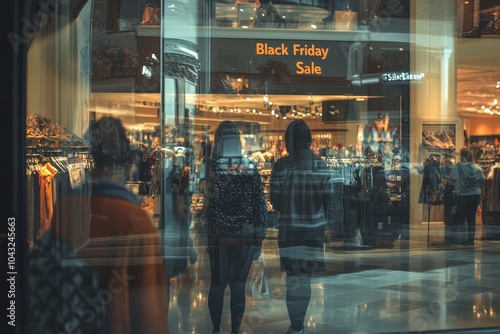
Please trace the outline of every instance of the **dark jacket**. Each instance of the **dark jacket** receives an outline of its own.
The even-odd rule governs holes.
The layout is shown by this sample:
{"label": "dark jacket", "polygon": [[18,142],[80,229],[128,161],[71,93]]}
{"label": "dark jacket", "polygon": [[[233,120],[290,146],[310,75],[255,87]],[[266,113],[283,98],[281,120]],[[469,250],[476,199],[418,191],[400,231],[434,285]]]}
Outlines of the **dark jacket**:
{"label": "dark jacket", "polygon": [[245,237],[245,243],[260,245],[265,236],[267,227],[267,208],[263,190],[263,184],[257,169],[243,169],[231,171],[217,171],[212,160],[209,176],[207,200],[208,200],[208,237],[209,245],[214,241],[222,238],[243,237],[244,230],[250,230],[251,237]]}

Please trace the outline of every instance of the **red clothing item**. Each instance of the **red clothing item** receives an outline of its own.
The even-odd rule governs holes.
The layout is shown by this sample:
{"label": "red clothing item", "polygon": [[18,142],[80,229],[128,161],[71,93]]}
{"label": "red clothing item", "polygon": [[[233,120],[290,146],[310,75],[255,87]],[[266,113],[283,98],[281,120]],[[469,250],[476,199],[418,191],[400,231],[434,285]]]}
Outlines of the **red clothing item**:
{"label": "red clothing item", "polygon": [[165,273],[159,235],[147,213],[139,206],[126,200],[104,196],[92,196],[91,201],[90,242],[81,253],[91,264],[97,273],[100,279],[102,294],[96,298],[95,302],[89,304],[88,312],[98,312],[104,305],[107,309],[108,327],[110,333],[122,334],[131,333],[168,333],[167,313],[168,307]]}
{"label": "red clothing item", "polygon": [[258,7],[260,6],[260,0],[237,0],[235,1],[236,5],[238,3],[255,3],[255,6]]}

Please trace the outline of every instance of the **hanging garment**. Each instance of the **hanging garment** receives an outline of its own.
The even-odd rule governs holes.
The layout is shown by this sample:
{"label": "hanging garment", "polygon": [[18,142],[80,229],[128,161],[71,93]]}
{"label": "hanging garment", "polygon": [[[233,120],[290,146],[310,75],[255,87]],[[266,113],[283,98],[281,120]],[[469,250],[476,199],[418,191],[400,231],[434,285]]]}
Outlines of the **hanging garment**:
{"label": "hanging garment", "polygon": [[439,160],[438,160],[432,156],[426,159],[423,174],[423,181],[419,197],[418,203],[424,204],[435,205],[442,205],[444,200],[445,187],[441,180],[441,176]]}
{"label": "hanging garment", "polygon": [[152,175],[151,179],[151,183],[149,191],[149,196],[154,198],[154,197],[158,195],[160,191],[161,181],[161,162],[162,156],[161,151],[160,149],[156,149],[151,155],[151,175]]}
{"label": "hanging garment", "polygon": [[499,212],[500,210],[500,166],[495,166],[493,169],[493,181],[491,184],[492,187],[491,192],[491,196],[489,199],[489,211],[495,212]]}
{"label": "hanging garment", "polygon": [[39,230],[35,232],[37,233],[37,238],[39,238],[50,229],[51,224],[53,217],[54,212],[55,188],[55,177],[58,172],[59,171],[48,162],[44,165],[40,165],[40,170],[37,171],[39,175],[40,191],[40,223]]}
{"label": "hanging garment", "polygon": [[26,227],[27,233],[26,233],[28,248],[30,249],[34,246],[35,234],[34,230],[35,226],[35,185],[34,187],[35,178],[33,173],[29,173],[26,178],[26,213],[27,219]]}

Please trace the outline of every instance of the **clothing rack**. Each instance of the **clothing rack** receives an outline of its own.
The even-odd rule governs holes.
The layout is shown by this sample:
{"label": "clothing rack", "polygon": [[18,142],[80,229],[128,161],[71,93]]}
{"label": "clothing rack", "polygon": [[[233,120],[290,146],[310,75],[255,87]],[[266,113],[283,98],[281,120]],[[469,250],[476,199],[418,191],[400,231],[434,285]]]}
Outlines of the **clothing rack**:
{"label": "clothing rack", "polygon": [[334,157],[328,157],[326,160],[327,164],[330,168],[341,167],[345,166],[360,165],[366,167],[380,167],[384,165],[380,162],[379,162],[377,158],[370,158],[352,157],[348,158]]}
{"label": "clothing rack", "polygon": [[340,164],[330,165],[331,170],[339,172],[333,175],[336,192],[331,207],[335,208],[332,214],[333,219],[331,229],[332,238],[350,239],[354,238],[357,247],[363,246],[362,238],[359,233],[367,235],[372,225],[368,218],[373,216],[373,180],[374,176],[372,166],[369,164],[353,163],[352,159],[350,164]]}
{"label": "clothing rack", "polygon": [[[27,224],[26,235],[28,246],[31,249],[38,238],[53,227],[67,231],[68,227],[68,218],[73,220],[74,225],[78,225],[78,220],[87,221],[88,211],[85,200],[90,192],[90,184],[83,182],[77,186],[72,185],[70,166],[73,162],[82,163],[85,174],[94,168],[94,162],[92,154],[88,146],[32,145],[26,145],[26,196],[31,199],[27,201]],[[71,197],[69,204],[75,212],[82,213],[68,217],[66,208],[55,204],[62,198],[70,198],[69,194],[80,194],[80,196]]]}
{"label": "clothing rack", "polygon": [[483,230],[483,239],[493,239],[497,240],[500,236],[500,204],[498,204],[500,200],[498,193],[500,178],[500,162],[497,162],[490,168],[489,173],[485,174],[485,181],[483,187],[483,191],[481,203],[482,210]]}
{"label": "clothing rack", "polygon": [[71,157],[78,157],[84,160],[86,170],[92,170],[94,165],[92,153],[88,146],[65,146],[60,148],[56,148],[48,146],[27,145],[26,148],[26,163],[27,173],[34,172],[40,169],[38,164],[44,162],[50,162],[54,164],[56,168],[60,169],[61,171],[68,172],[68,159]]}
{"label": "clothing rack", "polygon": [[[325,160],[332,174],[338,180],[339,194],[335,196],[333,205],[336,211],[332,213],[331,234],[333,239],[343,239],[345,242],[341,249],[364,249],[376,246],[390,247],[393,240],[384,234],[393,229],[398,224],[383,223],[381,232],[376,220],[382,216],[387,216],[388,222],[395,216],[401,215],[402,203],[393,204],[392,193],[387,185],[389,174],[394,173],[401,176],[404,171],[388,168],[376,157],[330,157]],[[404,181],[400,179],[394,183],[400,182],[403,188]]]}

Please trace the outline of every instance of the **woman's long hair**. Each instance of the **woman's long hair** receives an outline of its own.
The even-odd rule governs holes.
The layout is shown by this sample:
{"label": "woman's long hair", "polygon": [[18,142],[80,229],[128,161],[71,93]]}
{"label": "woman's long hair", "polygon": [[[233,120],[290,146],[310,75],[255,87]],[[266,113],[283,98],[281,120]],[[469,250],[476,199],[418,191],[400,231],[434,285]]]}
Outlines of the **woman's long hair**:
{"label": "woman's long hair", "polygon": [[[205,185],[204,190],[204,199],[203,203],[202,216],[206,219],[210,219],[210,210],[209,205],[211,194],[216,160],[223,156],[223,146],[222,139],[224,136],[228,136],[232,137],[240,135],[239,130],[237,126],[234,122],[230,121],[222,121],[217,128],[214,135],[214,140],[212,146],[209,162],[207,165],[207,171]],[[236,150],[241,153],[241,142],[236,140],[236,147],[239,143],[239,151],[237,146]]]}
{"label": "woman's long hair", "polygon": [[233,144],[237,146],[234,151],[241,152],[241,142],[239,139],[240,134],[239,130],[237,126],[234,122],[230,121],[222,121],[216,130],[214,137],[214,141],[212,149],[212,154],[211,152],[212,159],[216,159],[223,156],[223,137],[239,137]]}

